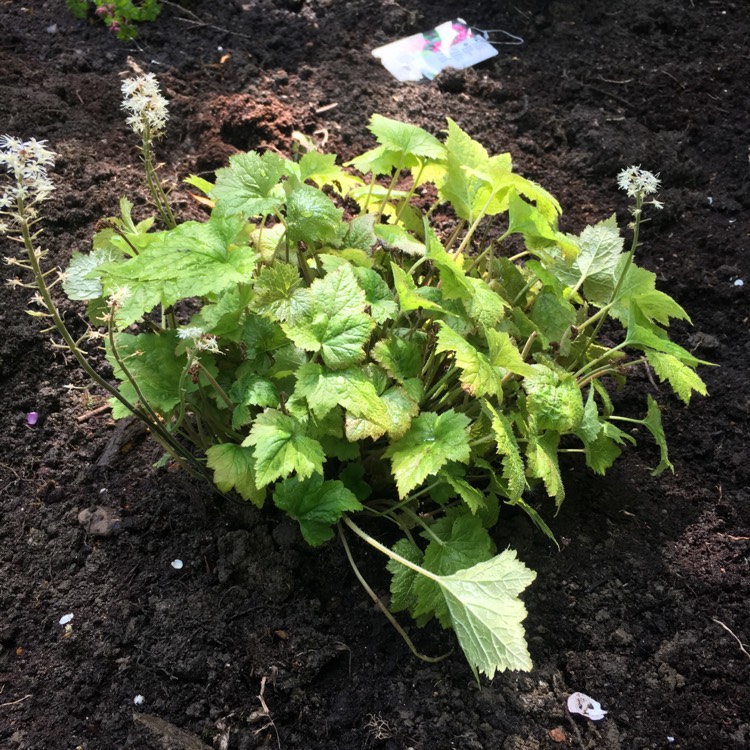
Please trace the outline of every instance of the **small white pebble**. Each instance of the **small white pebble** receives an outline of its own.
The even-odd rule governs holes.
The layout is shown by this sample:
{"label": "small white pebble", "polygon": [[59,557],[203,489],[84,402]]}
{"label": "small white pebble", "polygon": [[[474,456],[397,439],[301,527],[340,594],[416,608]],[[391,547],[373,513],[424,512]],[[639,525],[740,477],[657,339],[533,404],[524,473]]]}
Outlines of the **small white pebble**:
{"label": "small white pebble", "polygon": [[68,625],[74,618],[74,615],[71,613],[65,615],[60,618],[59,623],[62,626]]}
{"label": "small white pebble", "polygon": [[707,199],[708,205],[712,205],[713,203],[713,198],[710,196],[708,196]]}
{"label": "small white pebble", "polygon": [[734,286],[737,287],[742,287],[744,286],[744,282],[743,279],[736,279],[734,282]]}
{"label": "small white pebble", "polygon": [[134,697],[133,702],[134,704],[138,706],[142,705],[145,701],[145,697],[143,695],[139,694]]}
{"label": "small white pebble", "polygon": [[171,562],[171,566],[176,570],[181,570],[183,567],[183,561],[179,559],[176,559]]}

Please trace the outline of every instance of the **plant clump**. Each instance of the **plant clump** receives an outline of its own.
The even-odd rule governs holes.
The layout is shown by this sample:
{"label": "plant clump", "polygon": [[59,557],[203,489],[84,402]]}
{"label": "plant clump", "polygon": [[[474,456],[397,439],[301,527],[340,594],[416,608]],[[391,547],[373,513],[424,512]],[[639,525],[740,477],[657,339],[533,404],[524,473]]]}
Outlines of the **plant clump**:
{"label": "plant clump", "polygon": [[[635,369],[649,367],[685,402],[707,390],[694,369],[702,362],[668,337],[670,320],[689,320],[681,305],[656,287],[656,276],[634,262],[644,210],[657,207],[658,178],[633,166],[618,179],[632,200],[632,238],[627,246],[613,216],[572,236],[559,230],[560,204],[546,189],[514,172],[510,154],[492,155],[450,119],[443,141],[415,126],[374,114],[369,125],[378,145],[341,167],[333,155],[309,151],[296,160],[254,151],[234,155],[213,181],[189,177],[211,209],[207,221],[176,222],[150,157],[154,127],[127,107],[139,135],[156,216],[135,222],[128,199],[121,200],[121,214],[95,236],[91,252],[75,253],[61,283],[69,298],[85,302],[93,336],[103,336],[118,388],[98,379],[112,394],[113,417],[141,417],[168,454],[194,473],[210,476],[218,489],[261,507],[270,502],[297,522],[306,541],[316,547],[338,535],[361,581],[346,537],[350,531],[385,554],[392,577],[390,611],[379,605],[417,653],[392,613],[406,610],[421,627],[432,620],[454,631],[472,669],[491,677],[498,671],[532,667],[522,625],[526,612],[519,596],[535,577],[511,549],[498,552],[492,534],[504,504],[519,508],[554,542],[543,511],[529,500],[528,489],[541,487],[556,511],[566,496],[558,459],[563,453],[579,453],[591,471],[603,475],[633,438],[628,428],[644,428],[658,444],[660,457],[655,473],[671,468],[657,400],[645,392],[643,417],[618,415],[611,394]],[[363,530],[367,516],[391,521],[398,540],[386,545]],[[439,232],[432,220],[436,210],[456,216],[451,232]],[[153,95],[156,81],[125,82],[126,97],[146,85]],[[65,341],[85,363],[84,341],[71,341]],[[46,276],[26,261],[43,291]],[[45,315],[56,316],[48,292]]]}

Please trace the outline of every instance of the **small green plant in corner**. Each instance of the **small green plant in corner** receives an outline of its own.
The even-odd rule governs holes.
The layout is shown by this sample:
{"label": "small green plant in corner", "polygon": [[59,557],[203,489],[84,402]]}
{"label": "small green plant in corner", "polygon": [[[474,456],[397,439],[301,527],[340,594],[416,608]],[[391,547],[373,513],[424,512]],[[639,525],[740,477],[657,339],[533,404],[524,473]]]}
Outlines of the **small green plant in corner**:
{"label": "small green plant in corner", "polygon": [[[207,221],[176,222],[154,166],[152,146],[166,123],[166,106],[153,75],[123,84],[130,126],[138,133],[155,216],[135,222],[128,199],[86,253],[76,253],[62,278],[39,266],[45,254],[35,247],[36,204],[48,195],[51,154],[40,145],[4,138],[2,160],[16,181],[2,198],[10,232],[22,240],[26,259],[11,261],[34,274],[40,315],[49,317],[86,371],[112,394],[113,417],[139,416],[168,453],[194,474],[210,476],[219,490],[260,506],[269,501],[299,523],[302,536],[315,547],[338,536],[359,579],[416,654],[415,646],[392,613],[407,611],[421,627],[432,620],[454,630],[474,674],[532,667],[522,624],[526,611],[519,596],[535,577],[510,548],[498,553],[492,535],[503,505],[517,506],[554,542],[542,512],[527,500],[530,486],[541,487],[557,510],[566,496],[558,456],[578,452],[592,472],[603,475],[633,438],[628,427],[652,434],[661,455],[655,473],[671,468],[657,400],[645,392],[643,417],[618,415],[609,392],[646,365],[685,402],[707,390],[695,370],[700,361],[668,337],[670,319],[687,320],[686,311],[655,285],[655,275],[634,263],[645,210],[658,210],[656,176],[632,166],[618,178],[633,204],[628,246],[612,217],[571,236],[558,230],[559,204],[545,189],[513,171],[510,154],[491,155],[452,120],[442,141],[420,128],[374,114],[369,125],[378,145],[341,168],[333,156],[310,151],[295,162],[271,152],[237,153],[212,181],[188,178],[213,208]],[[84,351],[88,339],[73,340],[56,311],[49,288],[60,281],[69,298],[86,302],[93,342],[104,338],[117,389],[92,371]],[[385,554],[392,579],[389,611],[361,576],[348,542],[352,533]],[[394,533],[387,545],[366,531],[369,517],[390,523]],[[438,231],[431,220],[437,208],[456,217],[450,232]]]}
{"label": "small green plant in corner", "polygon": [[128,40],[133,38],[138,34],[135,24],[144,21],[151,21],[157,18],[161,10],[159,0],[67,0],[68,7],[75,16],[82,19],[87,18],[91,11],[121,40]]}

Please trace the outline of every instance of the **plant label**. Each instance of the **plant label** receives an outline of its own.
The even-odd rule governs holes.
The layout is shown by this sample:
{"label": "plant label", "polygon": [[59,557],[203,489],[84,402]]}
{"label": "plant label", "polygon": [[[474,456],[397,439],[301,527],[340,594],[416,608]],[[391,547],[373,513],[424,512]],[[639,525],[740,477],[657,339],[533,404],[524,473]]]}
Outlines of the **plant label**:
{"label": "plant label", "polygon": [[401,81],[418,81],[424,78],[431,80],[446,68],[464,69],[495,56],[499,53],[481,32],[477,32],[462,19],[455,19],[444,23],[429,31],[413,35],[374,49],[372,53],[394,77]]}

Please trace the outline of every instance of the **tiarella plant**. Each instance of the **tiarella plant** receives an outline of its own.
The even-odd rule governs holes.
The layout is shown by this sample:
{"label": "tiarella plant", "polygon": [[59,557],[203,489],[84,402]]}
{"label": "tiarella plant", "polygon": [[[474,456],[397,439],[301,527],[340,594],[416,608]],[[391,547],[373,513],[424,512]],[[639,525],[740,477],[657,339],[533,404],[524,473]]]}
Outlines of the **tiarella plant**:
{"label": "tiarella plant", "polygon": [[68,7],[76,17],[84,19],[93,10],[95,16],[101,20],[120,40],[128,40],[134,38],[137,34],[135,23],[154,20],[161,11],[159,0],[67,0]]}
{"label": "tiarella plant", "polygon": [[[654,274],[634,264],[645,209],[656,207],[657,178],[635,166],[620,174],[620,184],[632,200],[632,238],[627,248],[613,216],[574,236],[558,230],[559,204],[545,189],[513,172],[510,154],[491,155],[450,119],[444,141],[415,126],[374,115],[369,126],[379,145],[340,168],[334,156],[310,151],[295,162],[273,153],[239,153],[210,181],[189,177],[211,208],[207,221],[176,222],[152,161],[153,140],[166,122],[166,108],[153,76],[123,84],[130,124],[140,136],[147,181],[158,217],[134,222],[129,201],[121,199],[121,216],[95,235],[92,252],[74,255],[62,283],[69,298],[87,302],[93,337],[102,336],[119,385],[112,401],[114,418],[137,414],[171,455],[195,474],[209,473],[218,488],[259,506],[269,501],[298,522],[305,540],[316,547],[338,535],[359,579],[416,653],[392,612],[408,611],[420,626],[435,618],[444,628],[453,628],[472,670],[486,674],[532,666],[521,625],[526,613],[519,596],[536,576],[509,550],[498,553],[491,533],[503,504],[519,507],[554,542],[542,515],[524,496],[530,486],[542,487],[557,510],[566,495],[558,462],[560,453],[580,453],[591,471],[603,475],[633,437],[626,430],[633,425],[649,431],[661,450],[655,473],[671,467],[656,400],[646,395],[643,418],[617,415],[610,394],[636,368],[650,367],[685,403],[706,388],[694,370],[700,361],[668,337],[669,320],[689,317],[675,301],[656,288]],[[41,178],[39,197],[27,199],[23,187],[11,188],[3,203],[25,245],[44,309],[92,378],[112,390],[93,370],[55,311],[30,227],[37,220],[33,204],[50,190],[45,171],[52,157],[41,147],[6,139],[3,159],[21,187],[28,176]],[[357,570],[346,535],[352,532],[385,554],[392,577],[389,612]],[[363,530],[367,516],[391,522],[396,541],[385,545]],[[436,212],[456,218],[449,232],[437,231]]]}

